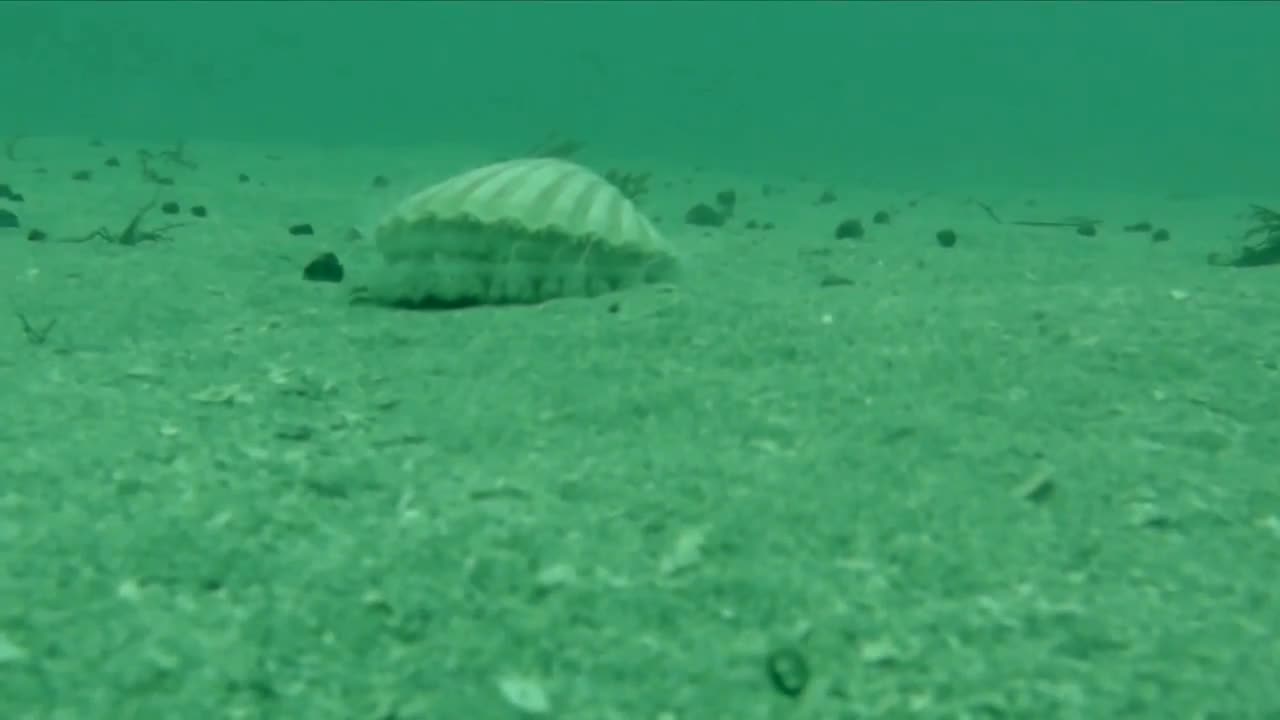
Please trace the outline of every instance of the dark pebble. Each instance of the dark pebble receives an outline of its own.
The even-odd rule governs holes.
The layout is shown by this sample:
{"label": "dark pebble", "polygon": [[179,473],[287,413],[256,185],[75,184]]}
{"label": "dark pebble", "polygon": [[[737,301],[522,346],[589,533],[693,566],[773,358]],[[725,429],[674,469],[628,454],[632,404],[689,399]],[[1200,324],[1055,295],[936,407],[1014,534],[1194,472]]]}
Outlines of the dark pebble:
{"label": "dark pebble", "polygon": [[724,214],[708,205],[704,203],[699,203],[688,210],[685,215],[684,219],[687,224],[703,227],[719,227],[723,226],[726,218]]}
{"label": "dark pebble", "polygon": [[1166,229],[1162,228],[1154,231],[1151,236],[1151,240],[1154,242],[1165,242],[1171,239],[1170,232]]}
{"label": "dark pebble", "polygon": [[189,208],[189,211],[192,216],[199,218],[206,218],[208,215],[208,211],[206,207],[202,205],[197,205]]}
{"label": "dark pebble", "polygon": [[250,176],[244,173],[238,173],[238,183],[246,183],[250,182]]}
{"label": "dark pebble", "polygon": [[48,239],[48,234],[42,230],[33,228],[27,233],[27,240],[31,242],[42,242]]}
{"label": "dark pebble", "polygon": [[949,248],[955,246],[958,240],[957,234],[952,229],[941,229],[936,234],[936,240],[942,247]]}
{"label": "dark pebble", "polygon": [[731,189],[727,189],[721,191],[716,194],[715,199],[718,206],[723,210],[725,214],[732,214],[736,206],[736,192]]}
{"label": "dark pebble", "polygon": [[1095,225],[1089,224],[1082,224],[1077,226],[1076,233],[1081,236],[1088,237],[1093,237],[1097,235],[1097,229]]}
{"label": "dark pebble", "polygon": [[111,156],[106,159],[104,163],[105,167],[111,167],[113,168],[120,167],[121,163],[119,159],[115,156]]}
{"label": "dark pebble", "polygon": [[371,182],[373,188],[382,189],[389,187],[390,181],[388,178],[382,175],[376,175]]}
{"label": "dark pebble", "polygon": [[1123,230],[1126,232],[1145,233],[1152,231],[1153,227],[1150,222],[1144,221],[1124,226]]}
{"label": "dark pebble", "polygon": [[6,209],[0,208],[0,229],[13,228],[20,228],[20,222],[18,216],[14,213]]}
{"label": "dark pebble", "polygon": [[882,210],[876,212],[873,217],[872,221],[874,224],[885,225],[890,224],[891,218],[888,212]]}
{"label": "dark pebble", "polygon": [[746,222],[745,224],[745,228],[751,230],[759,229],[760,225],[759,222],[753,219]]}
{"label": "dark pebble", "polygon": [[306,281],[340,283],[344,277],[344,269],[340,261],[334,253],[327,252],[318,256],[307,264],[304,269],[303,277]]}
{"label": "dark pebble", "polygon": [[782,648],[770,652],[766,659],[766,673],[773,688],[779,693],[790,698],[799,697],[805,691],[810,679],[810,671],[807,661],[803,655],[795,649],[787,648]]}
{"label": "dark pebble", "polygon": [[865,233],[864,227],[859,219],[850,218],[843,221],[838,224],[835,230],[835,237],[837,240],[858,239],[862,238]]}
{"label": "dark pebble", "polygon": [[309,223],[301,223],[290,226],[288,229],[289,234],[293,236],[310,236],[315,234],[313,226]]}
{"label": "dark pebble", "polygon": [[92,179],[92,172],[88,170],[80,170],[72,174],[72,180],[76,181],[87,182]]}
{"label": "dark pebble", "polygon": [[160,206],[161,212],[167,215],[175,215],[180,213],[181,209],[178,203],[173,201],[167,201]]}

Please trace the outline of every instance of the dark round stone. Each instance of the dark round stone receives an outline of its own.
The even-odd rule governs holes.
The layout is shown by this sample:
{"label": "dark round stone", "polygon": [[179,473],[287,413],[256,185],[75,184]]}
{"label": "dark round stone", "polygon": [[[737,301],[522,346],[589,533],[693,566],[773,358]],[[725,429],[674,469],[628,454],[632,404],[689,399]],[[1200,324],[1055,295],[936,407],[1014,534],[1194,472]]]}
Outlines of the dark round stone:
{"label": "dark round stone", "polygon": [[860,220],[855,218],[849,218],[839,223],[835,230],[835,238],[839,240],[858,239],[862,238],[865,234],[865,230]]}
{"label": "dark round stone", "polygon": [[720,227],[724,225],[726,219],[725,214],[704,203],[699,203],[688,210],[685,215],[685,222],[688,224],[701,227]]}
{"label": "dark round stone", "polygon": [[326,252],[316,257],[305,266],[303,273],[304,280],[315,282],[323,282],[340,283],[344,277],[344,269],[338,257],[333,252]]}

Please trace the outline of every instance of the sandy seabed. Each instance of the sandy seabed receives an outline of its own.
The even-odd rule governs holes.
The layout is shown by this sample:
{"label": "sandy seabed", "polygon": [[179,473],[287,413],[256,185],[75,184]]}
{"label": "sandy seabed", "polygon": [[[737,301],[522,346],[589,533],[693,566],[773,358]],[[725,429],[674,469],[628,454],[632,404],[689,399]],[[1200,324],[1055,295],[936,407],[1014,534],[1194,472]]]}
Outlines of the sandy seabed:
{"label": "sandy seabed", "polygon": [[[421,313],[348,303],[349,291],[378,260],[366,228],[406,193],[497,157],[476,148],[330,149],[26,138],[0,163],[0,180],[23,200],[0,200],[21,225],[0,230],[0,280],[9,328],[0,334],[0,710],[5,718],[584,718],[1260,718],[1280,715],[1280,404],[1280,268],[1226,269],[1204,261],[1239,241],[1251,198],[1069,193],[1037,189],[871,189],[801,178],[744,177],[618,160],[626,171],[651,173],[640,203],[687,259],[681,285],[528,306]],[[330,251],[347,267],[343,283],[304,282],[303,266]],[[137,244],[110,243],[151,200]],[[720,228],[684,222],[698,202],[722,213]],[[836,238],[837,225],[858,218],[862,237]],[[1014,223],[1087,221],[1095,231]],[[602,173],[616,161],[581,157]]]}

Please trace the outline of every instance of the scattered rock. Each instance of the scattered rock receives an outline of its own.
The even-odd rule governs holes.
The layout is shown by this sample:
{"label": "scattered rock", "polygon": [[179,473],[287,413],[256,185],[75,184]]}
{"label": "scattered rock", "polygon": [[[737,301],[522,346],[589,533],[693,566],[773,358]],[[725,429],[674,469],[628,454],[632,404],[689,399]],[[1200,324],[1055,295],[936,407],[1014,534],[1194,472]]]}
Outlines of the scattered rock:
{"label": "scattered rock", "polygon": [[0,207],[0,229],[16,228],[20,228],[20,222],[18,216],[11,211]]}
{"label": "scattered rock", "polygon": [[104,166],[115,168],[120,167],[121,163],[117,156],[112,156],[107,158],[104,162]]}
{"label": "scattered rock", "polygon": [[610,169],[604,175],[605,179],[615,186],[628,200],[637,201],[648,193],[648,184],[651,176],[650,172],[631,172],[614,169]]}
{"label": "scattered rock", "polygon": [[48,239],[48,234],[40,229],[34,228],[27,233],[27,240],[31,242],[42,242]]}
{"label": "scattered rock", "polygon": [[865,234],[865,230],[860,220],[855,218],[851,218],[843,221],[838,224],[835,230],[835,238],[838,240],[861,239]]}
{"label": "scattered rock", "polygon": [[873,224],[884,225],[890,224],[891,220],[890,214],[887,211],[881,210],[875,213],[872,220]]}
{"label": "scattered rock", "polygon": [[15,202],[23,202],[24,198],[21,194],[16,192],[6,183],[0,183],[0,199],[6,199]]}
{"label": "scattered rock", "polygon": [[71,178],[75,181],[87,182],[92,180],[92,172],[88,170],[79,170],[72,174]]}
{"label": "scattered rock", "polygon": [[1168,242],[1171,238],[1171,234],[1167,229],[1161,228],[1154,231],[1151,236],[1152,242]]}
{"label": "scattered rock", "polygon": [[193,216],[199,218],[205,218],[209,215],[206,206],[200,205],[196,205],[189,208],[189,213]]}
{"label": "scattered rock", "polygon": [[937,232],[935,237],[939,245],[945,248],[949,248],[955,246],[958,240],[956,232],[950,229],[942,229]]}
{"label": "scattered rock", "polygon": [[160,209],[163,214],[170,215],[175,215],[180,213],[181,211],[180,205],[174,201],[167,201],[160,206]]}
{"label": "scattered rock", "polygon": [[736,192],[731,189],[726,189],[721,191],[716,194],[715,199],[718,206],[725,216],[732,215],[736,207]]}
{"label": "scattered rock", "polygon": [[702,227],[720,227],[724,225],[726,219],[726,215],[705,203],[698,203],[688,210],[685,215],[684,219],[687,224]]}
{"label": "scattered rock", "polygon": [[311,236],[315,234],[313,226],[309,223],[301,223],[292,225],[288,229],[288,233],[293,236]]}
{"label": "scattered rock", "polygon": [[372,179],[372,187],[376,189],[383,189],[390,186],[390,181],[386,176],[378,175]]}
{"label": "scattered rock", "polygon": [[316,257],[305,266],[303,274],[304,280],[315,282],[323,282],[340,283],[345,275],[343,266],[337,256],[331,252],[326,252]]}

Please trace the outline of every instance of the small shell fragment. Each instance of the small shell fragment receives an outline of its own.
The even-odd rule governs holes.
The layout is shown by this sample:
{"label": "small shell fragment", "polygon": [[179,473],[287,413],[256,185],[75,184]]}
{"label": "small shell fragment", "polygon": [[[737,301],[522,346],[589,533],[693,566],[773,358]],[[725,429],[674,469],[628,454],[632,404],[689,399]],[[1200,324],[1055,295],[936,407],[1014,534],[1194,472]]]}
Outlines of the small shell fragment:
{"label": "small shell fragment", "polygon": [[551,712],[551,704],[543,684],[535,678],[514,674],[507,674],[498,678],[497,685],[502,697],[511,705],[523,713],[530,715],[545,715]]}

